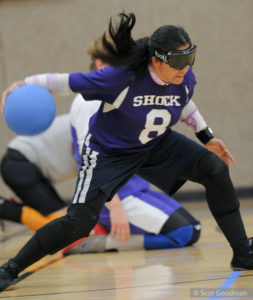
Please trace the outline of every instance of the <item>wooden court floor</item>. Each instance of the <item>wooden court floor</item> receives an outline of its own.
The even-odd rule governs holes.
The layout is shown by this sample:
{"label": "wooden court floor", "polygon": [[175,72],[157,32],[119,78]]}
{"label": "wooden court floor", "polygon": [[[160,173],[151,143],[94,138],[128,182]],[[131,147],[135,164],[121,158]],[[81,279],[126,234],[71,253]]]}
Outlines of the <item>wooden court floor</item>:
{"label": "wooden court floor", "polygon": [[[204,201],[201,203],[191,203],[184,205],[202,222],[202,235],[198,243],[192,247],[179,249],[121,252],[97,254],[74,255],[63,258],[59,253],[53,256],[48,256],[24,271],[20,278],[26,278],[18,282],[13,290],[0,293],[0,299],[28,300],[33,299],[57,299],[81,300],[85,299],[98,300],[102,299],[109,300],[128,300],[153,299],[157,300],[170,299],[253,299],[253,271],[232,271],[229,267],[232,254],[231,250],[223,236],[217,228]],[[32,233],[21,226],[6,222],[5,231],[0,233],[0,264],[15,254]],[[241,202],[241,210],[247,230],[248,236],[253,236],[253,199],[248,199]],[[224,288],[228,295],[220,292],[220,288]],[[242,294],[230,294],[232,290]]]}

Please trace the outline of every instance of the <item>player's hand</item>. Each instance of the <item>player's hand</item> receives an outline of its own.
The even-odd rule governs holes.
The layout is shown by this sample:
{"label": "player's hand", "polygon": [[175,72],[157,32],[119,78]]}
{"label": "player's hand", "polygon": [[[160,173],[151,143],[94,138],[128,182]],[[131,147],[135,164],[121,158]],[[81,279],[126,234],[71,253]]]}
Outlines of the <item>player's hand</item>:
{"label": "player's hand", "polygon": [[222,140],[215,138],[213,138],[204,146],[210,151],[214,153],[222,159],[228,166],[230,168],[232,167],[232,163],[235,163],[235,159],[234,158],[229,151],[225,145],[222,141]]}
{"label": "player's hand", "polygon": [[114,237],[115,236],[117,242],[119,242],[123,243],[129,239],[130,235],[130,227],[127,216],[123,208],[119,197],[117,193],[112,199],[111,201],[106,203],[106,205],[109,209],[110,211],[110,215],[111,229],[110,236]]}
{"label": "player's hand", "polygon": [[126,215],[122,207],[123,206],[113,206],[110,210],[110,215],[111,229],[110,236],[115,236],[117,242],[121,242],[122,243],[126,242],[129,239],[130,235],[130,227],[127,216]]}
{"label": "player's hand", "polygon": [[3,111],[5,104],[7,96],[12,92],[18,87],[22,85],[25,85],[25,81],[17,81],[13,83],[3,92],[2,96],[1,107],[1,113],[4,117]]}

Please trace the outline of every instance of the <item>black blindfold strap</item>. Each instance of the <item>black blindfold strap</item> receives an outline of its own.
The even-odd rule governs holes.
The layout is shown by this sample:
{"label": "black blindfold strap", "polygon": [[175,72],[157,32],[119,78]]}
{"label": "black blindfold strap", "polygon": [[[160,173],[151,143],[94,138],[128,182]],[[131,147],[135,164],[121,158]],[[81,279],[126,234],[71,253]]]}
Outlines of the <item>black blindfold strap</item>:
{"label": "black blindfold strap", "polygon": [[171,50],[167,52],[161,52],[157,50],[156,49],[154,55],[158,58],[162,60],[167,63],[170,56],[183,56],[188,55],[192,53],[195,53],[197,49],[197,46],[193,44],[191,46],[184,50]]}

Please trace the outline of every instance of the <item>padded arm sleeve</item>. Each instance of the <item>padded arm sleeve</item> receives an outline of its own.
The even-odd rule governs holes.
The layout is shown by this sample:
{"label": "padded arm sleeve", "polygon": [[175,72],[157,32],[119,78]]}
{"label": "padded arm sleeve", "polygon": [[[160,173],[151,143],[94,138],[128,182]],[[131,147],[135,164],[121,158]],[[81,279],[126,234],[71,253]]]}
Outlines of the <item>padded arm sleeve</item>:
{"label": "padded arm sleeve", "polygon": [[28,84],[36,85],[36,84],[48,90],[50,93],[55,94],[67,95],[72,93],[70,88],[69,85],[69,74],[67,73],[60,73],[62,74],[56,73],[48,73],[46,74],[39,74],[30,76],[26,78],[25,79],[25,83]]}
{"label": "padded arm sleeve", "polygon": [[183,109],[180,121],[184,123],[188,126],[192,128],[192,129],[195,133],[200,131],[207,127],[207,125],[204,119],[201,114],[200,114],[196,105],[191,99],[188,104]]}

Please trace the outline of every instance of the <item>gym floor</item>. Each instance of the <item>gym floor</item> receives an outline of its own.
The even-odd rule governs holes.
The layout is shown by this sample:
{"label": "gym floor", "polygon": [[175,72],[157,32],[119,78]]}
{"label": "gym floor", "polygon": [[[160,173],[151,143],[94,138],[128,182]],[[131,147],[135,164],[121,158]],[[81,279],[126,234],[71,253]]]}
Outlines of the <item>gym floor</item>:
{"label": "gym floor", "polygon": [[[200,240],[195,246],[179,249],[144,251],[116,252],[97,254],[71,255],[63,258],[59,252],[53,256],[48,256],[30,267],[20,274],[20,281],[11,290],[0,293],[0,299],[34,299],[66,299],[77,300],[82,299],[104,300],[175,299],[253,299],[253,290],[252,286],[253,276],[253,271],[232,271],[229,266],[232,255],[231,249],[216,225],[208,209],[207,205],[205,201],[185,204],[186,208],[202,222],[202,234]],[[0,233],[0,249],[1,253],[0,264],[15,254],[32,233],[23,226],[8,222],[4,222],[5,230]],[[253,199],[241,200],[241,210],[249,237],[253,232]]]}

